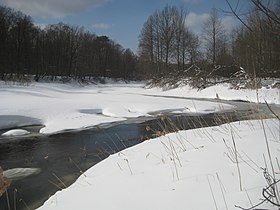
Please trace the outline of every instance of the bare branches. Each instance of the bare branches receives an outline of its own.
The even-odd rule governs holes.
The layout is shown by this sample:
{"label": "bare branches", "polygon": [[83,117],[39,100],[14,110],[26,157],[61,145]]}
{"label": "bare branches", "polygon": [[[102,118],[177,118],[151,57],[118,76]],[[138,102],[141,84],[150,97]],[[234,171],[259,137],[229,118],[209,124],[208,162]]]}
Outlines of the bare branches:
{"label": "bare branches", "polygon": [[276,180],[278,181],[275,181],[272,183],[267,187],[263,189],[262,194],[265,199],[265,201],[267,201],[272,204],[278,207],[280,207],[280,204],[273,201],[273,200],[271,199],[276,197],[275,192],[275,187],[280,181],[280,180]]}
{"label": "bare branches", "polygon": [[206,42],[206,46],[208,55],[211,60],[211,64],[212,63],[214,67],[217,63],[218,58],[221,54],[225,54],[223,52],[227,51],[222,49],[225,48],[225,31],[224,27],[222,23],[222,20],[217,11],[217,9],[213,8],[210,13],[210,15],[208,19],[204,22],[203,32],[203,36]]}
{"label": "bare branches", "polygon": [[280,183],[280,180],[274,180],[274,178],[268,173],[266,169],[262,169],[265,171],[263,171],[264,177],[268,183],[268,186],[262,189],[262,195],[264,199],[258,203],[253,206],[249,207],[251,208],[246,208],[239,206],[235,205],[235,207],[244,210],[250,210],[254,209],[259,206],[266,202],[270,203],[275,206],[280,207],[279,201],[273,201],[273,199],[279,200],[278,199],[276,189],[277,184]]}
{"label": "bare branches", "polygon": [[278,24],[280,24],[280,17],[279,17],[274,13],[276,12],[274,12],[266,6],[264,6],[264,4],[259,0],[251,0],[251,1],[256,7],[258,9],[270,19]]}
{"label": "bare branches", "polygon": [[230,8],[231,11],[238,20],[250,31],[253,32],[253,31],[246,22],[241,19],[241,18],[237,13],[238,4],[235,5],[237,6],[233,9],[232,5],[230,4],[228,0],[226,0],[227,3]]}
{"label": "bare branches", "polygon": [[148,76],[155,75],[162,75],[168,72],[173,71],[172,65],[174,66],[176,63],[177,70],[183,70],[188,59],[192,62],[196,60],[198,48],[198,44],[197,37],[187,29],[185,21],[186,19],[187,11],[183,8],[178,8],[174,6],[167,6],[161,11],[156,11],[151,15],[149,17],[143,26],[139,39],[139,49],[140,59],[145,65],[141,68],[147,68],[147,71],[151,74]]}
{"label": "bare branches", "polygon": [[[256,9],[260,11],[270,20],[279,25],[280,23],[280,17],[271,9],[267,6],[264,5],[261,0],[250,0],[250,2],[254,5]],[[233,7],[229,0],[226,0],[227,3],[230,9],[232,14],[250,31],[253,32],[253,30],[251,26],[243,20],[237,12],[239,5],[239,0],[238,1],[234,8]]]}

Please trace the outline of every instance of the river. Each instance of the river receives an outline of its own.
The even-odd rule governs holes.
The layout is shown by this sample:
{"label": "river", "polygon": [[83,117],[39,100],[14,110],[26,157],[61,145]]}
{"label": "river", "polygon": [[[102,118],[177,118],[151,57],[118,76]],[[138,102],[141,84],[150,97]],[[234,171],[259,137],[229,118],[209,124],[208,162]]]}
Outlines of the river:
{"label": "river", "polygon": [[[3,169],[26,168],[38,169],[36,174],[26,177],[18,177],[18,180],[13,180],[7,191],[0,198],[0,210],[20,209],[34,209],[40,206],[52,195],[57,191],[62,189],[70,185],[86,170],[110,155],[126,148],[142,142],[147,139],[156,137],[155,131],[160,131],[158,134],[162,133],[208,126],[212,126],[235,121],[259,118],[260,114],[267,116],[269,113],[265,105],[258,106],[255,104],[240,102],[229,102],[238,107],[238,109],[225,112],[208,114],[189,114],[179,115],[167,113],[154,119],[144,118],[103,126],[95,126],[89,129],[76,131],[71,131],[50,135],[31,135],[24,137],[0,137],[0,165]],[[32,126],[25,129],[32,131],[38,130],[40,127]]]}

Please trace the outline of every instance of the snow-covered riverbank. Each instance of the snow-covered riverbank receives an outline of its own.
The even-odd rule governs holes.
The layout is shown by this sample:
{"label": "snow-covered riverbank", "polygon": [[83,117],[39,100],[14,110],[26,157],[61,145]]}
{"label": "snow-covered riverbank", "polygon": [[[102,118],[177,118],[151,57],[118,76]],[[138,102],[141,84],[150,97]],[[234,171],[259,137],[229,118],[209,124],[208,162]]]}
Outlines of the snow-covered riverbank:
{"label": "snow-covered riverbank", "polygon": [[[262,172],[265,167],[272,176],[272,163],[277,181],[279,177],[280,170],[278,161],[280,156],[279,121],[271,118],[263,121],[255,120],[231,123],[220,126],[178,132],[147,141],[113,155],[88,170],[71,186],[53,195],[40,209],[136,209],[236,209],[236,206],[248,208],[262,201],[262,189],[268,185]],[[256,101],[280,104],[279,90],[263,88],[258,90],[238,90],[230,89],[228,84],[222,84],[210,87],[200,91],[185,87],[164,91],[158,88],[146,89],[143,84],[116,84],[81,86],[77,84],[65,84],[33,83],[28,86],[12,86],[1,84],[0,89],[1,102],[0,107],[0,127],[5,129],[27,124],[41,124],[45,126],[39,132],[44,133],[52,133],[70,129],[77,129],[104,123],[120,121],[141,116],[149,116],[153,114],[173,110],[177,113],[208,113],[234,109],[235,107],[219,100],[206,101],[199,98]],[[278,209],[265,201],[259,208]],[[271,151],[271,164],[267,148],[266,138]],[[14,136],[13,130],[7,133]]]}
{"label": "snow-covered riverbank", "polygon": [[[196,100],[194,98],[210,98],[231,99],[238,99],[256,102],[257,100],[255,90],[236,90],[230,89],[228,84],[214,86],[200,91],[186,87],[179,88],[167,91],[163,91],[157,88],[148,89],[144,88],[144,84],[131,84],[119,83],[103,85],[91,85],[83,87],[77,84],[32,83],[27,86],[19,86],[0,83],[0,95],[1,99],[0,108],[0,128],[6,129],[24,125],[42,124],[44,127],[39,131],[42,133],[52,133],[70,129],[78,129],[103,123],[107,123],[126,120],[128,118],[133,118],[141,116],[148,116],[155,112],[160,112],[166,110],[176,110],[176,112],[188,113],[191,112],[208,113],[235,108],[227,104],[223,104],[219,101],[215,102]],[[263,102],[265,99],[269,103],[279,103],[279,93],[278,89],[259,89],[259,100]],[[168,98],[162,96],[173,96]],[[179,98],[186,97],[191,99]]]}
{"label": "snow-covered riverbank", "polygon": [[[239,206],[247,209],[262,201],[262,191],[267,185],[262,168],[268,167],[268,171],[272,173],[263,129],[260,121],[245,121],[227,124],[222,126],[196,129],[171,134],[150,140],[113,155],[93,167],[81,176],[72,186],[57,193],[48,200],[39,210],[54,209],[88,209],[111,210],[120,209],[124,210],[137,209],[165,210],[178,209],[235,209]],[[276,159],[280,157],[279,122],[275,120],[263,120],[269,144],[274,169],[277,173],[278,180],[280,169]],[[259,208],[264,209],[279,209],[265,201]],[[234,141],[236,145],[238,166],[236,162]],[[239,177],[238,167],[241,172]]]}

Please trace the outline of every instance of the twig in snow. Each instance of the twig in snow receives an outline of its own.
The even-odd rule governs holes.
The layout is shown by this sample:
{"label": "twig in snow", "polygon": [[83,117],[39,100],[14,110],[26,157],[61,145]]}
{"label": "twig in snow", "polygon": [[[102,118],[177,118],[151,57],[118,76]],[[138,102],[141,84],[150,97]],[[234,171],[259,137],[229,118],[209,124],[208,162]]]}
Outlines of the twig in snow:
{"label": "twig in snow", "polygon": [[224,193],[225,192],[226,192],[224,187],[223,184],[222,184],[220,179],[218,173],[216,173],[217,179],[218,179],[220,188],[222,193],[225,206],[227,210],[228,210],[228,208]]}
{"label": "twig in snow", "polygon": [[126,161],[131,174],[132,175],[133,175],[129,162],[130,161],[126,158],[123,159]]}
{"label": "twig in snow", "polygon": [[241,174],[239,164],[238,158],[236,145],[234,137],[232,132],[231,130],[231,135],[234,147],[235,153],[235,157],[238,171],[239,179],[239,186],[241,191],[242,191],[242,187]]}
{"label": "twig in snow", "polygon": [[209,180],[208,176],[207,174],[207,179],[208,183],[211,193],[215,206],[216,210],[218,210],[217,204],[215,199],[213,191]]}

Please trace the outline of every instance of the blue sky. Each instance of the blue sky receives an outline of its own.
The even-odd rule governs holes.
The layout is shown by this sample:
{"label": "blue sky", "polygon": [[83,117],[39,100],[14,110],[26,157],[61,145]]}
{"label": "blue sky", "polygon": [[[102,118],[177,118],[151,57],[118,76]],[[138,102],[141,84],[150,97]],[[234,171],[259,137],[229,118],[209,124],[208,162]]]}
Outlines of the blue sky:
{"label": "blue sky", "polygon": [[[229,10],[229,9],[225,0],[78,0],[0,0],[1,4],[21,11],[31,16],[36,24],[43,26],[49,24],[61,22],[72,25],[84,26],[86,29],[99,35],[107,35],[125,48],[130,48],[135,52],[137,52],[138,38],[143,25],[149,16],[156,10],[160,10],[166,5],[184,6],[189,13],[187,20],[187,24],[191,30],[198,33],[201,29],[203,21],[206,19],[210,9],[214,7],[220,9]],[[236,25],[236,20],[232,17],[226,16],[224,20],[226,27],[230,28]],[[235,0],[231,0],[234,5]]]}

